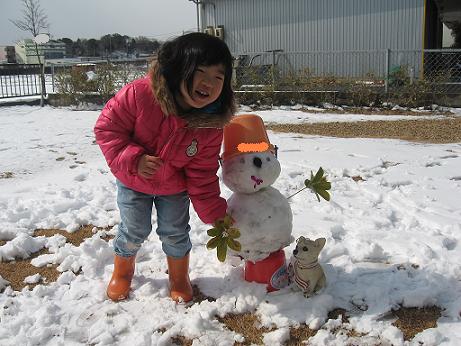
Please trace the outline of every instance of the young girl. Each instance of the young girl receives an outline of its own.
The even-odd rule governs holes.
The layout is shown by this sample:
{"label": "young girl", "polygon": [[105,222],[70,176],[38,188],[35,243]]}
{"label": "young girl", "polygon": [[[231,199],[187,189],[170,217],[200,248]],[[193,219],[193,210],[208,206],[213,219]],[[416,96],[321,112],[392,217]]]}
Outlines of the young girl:
{"label": "young girl", "polygon": [[211,223],[225,216],[227,205],[225,199],[221,198],[218,178],[216,174],[223,133],[222,128],[230,119],[235,110],[233,94],[231,87],[232,57],[228,48],[222,40],[203,33],[191,33],[177,38],[163,44],[147,77],[128,84],[115,95],[105,106],[95,125],[96,139],[116,180],[118,190],[117,199],[121,220],[114,244],[114,271],[107,289],[107,296],[114,301],[127,299],[134,271],[135,255],[152,230],[151,217],[153,204],[157,212],[157,232],[167,259],[171,298],[176,301],[192,301],[193,293],[188,273],[190,244],[189,235],[189,205],[191,201],[200,219],[205,223]]}

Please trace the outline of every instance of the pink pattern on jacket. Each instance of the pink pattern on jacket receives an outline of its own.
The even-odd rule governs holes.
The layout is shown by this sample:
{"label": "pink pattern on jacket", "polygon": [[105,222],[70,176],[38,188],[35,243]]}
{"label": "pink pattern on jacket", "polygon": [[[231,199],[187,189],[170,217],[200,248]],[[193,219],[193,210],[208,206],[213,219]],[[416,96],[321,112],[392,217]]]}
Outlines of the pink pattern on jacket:
{"label": "pink pattern on jacket", "polygon": [[[150,84],[150,78],[146,77],[135,81],[125,86],[106,104],[97,121],[94,130],[97,142],[101,149],[112,172],[124,185],[136,191],[156,195],[169,195],[187,191],[198,215],[204,223],[212,223],[217,219],[225,216],[228,202],[220,196],[219,180],[216,174],[219,167],[218,161],[223,135],[222,128],[187,128],[185,120],[173,115],[165,116],[155,99]],[[159,156],[163,161],[163,165],[149,180],[137,175],[138,160],[144,154]]]}

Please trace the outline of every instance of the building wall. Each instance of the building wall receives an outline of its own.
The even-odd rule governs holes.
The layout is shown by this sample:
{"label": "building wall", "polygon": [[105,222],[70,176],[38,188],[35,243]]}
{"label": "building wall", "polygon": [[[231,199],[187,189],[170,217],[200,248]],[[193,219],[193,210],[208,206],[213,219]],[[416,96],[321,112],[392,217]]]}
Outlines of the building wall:
{"label": "building wall", "polygon": [[6,63],[7,61],[7,59],[6,46],[0,46],[0,63]]}
{"label": "building wall", "polygon": [[[16,52],[16,56],[18,63],[31,64],[38,64],[38,59],[35,47],[35,45],[31,39],[27,39],[17,43],[15,47]],[[41,62],[47,59],[65,58],[65,44],[61,42],[50,41],[49,43],[43,44],[38,45],[38,51],[40,58]]]}
{"label": "building wall", "polygon": [[224,25],[224,38],[233,53],[257,52],[278,49],[290,52],[357,50],[383,50],[422,49],[423,45],[424,0],[256,0],[214,0],[210,2],[202,0],[202,27]]}

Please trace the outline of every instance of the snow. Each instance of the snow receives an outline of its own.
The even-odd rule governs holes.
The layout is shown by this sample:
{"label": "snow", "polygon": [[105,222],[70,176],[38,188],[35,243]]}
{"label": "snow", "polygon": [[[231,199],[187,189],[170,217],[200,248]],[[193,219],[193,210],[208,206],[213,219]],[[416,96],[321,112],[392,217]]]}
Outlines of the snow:
{"label": "snow", "polygon": [[[0,179],[0,239],[9,240],[0,250],[2,260],[24,257],[45,246],[51,253],[34,258],[33,265],[58,264],[62,273],[56,282],[15,293],[9,286],[0,295],[0,345],[171,345],[171,337],[181,335],[194,340],[194,345],[231,345],[243,337],[225,328],[213,317],[234,313],[255,312],[264,327],[277,327],[262,337],[268,345],[282,344],[289,338],[289,327],[305,323],[310,327],[321,329],[309,340],[312,345],[376,344],[391,345],[458,345],[461,338],[461,210],[458,203],[461,190],[461,143],[445,144],[423,144],[383,139],[347,139],[268,132],[272,143],[279,147],[280,176],[272,185],[287,197],[303,187],[304,180],[321,165],[332,183],[331,202],[319,201],[305,190],[289,200],[293,215],[293,237],[327,238],[319,259],[327,278],[327,287],[322,293],[308,299],[288,288],[268,294],[262,285],[246,282],[242,278],[242,264],[219,263],[214,252],[206,250],[208,226],[201,223],[193,211],[191,217],[193,250],[191,256],[190,277],[202,293],[217,299],[194,304],[189,307],[176,304],[169,299],[165,257],[154,231],[140,250],[130,300],[114,304],[105,297],[105,289],[113,268],[111,243],[101,239],[105,231],[98,231],[78,247],[65,243],[62,236],[32,238],[33,230],[39,228],[57,228],[75,231],[81,224],[92,224],[98,227],[114,226],[110,233],[116,232],[119,219],[116,205],[114,180],[94,140],[92,128],[99,112],[28,106],[0,107],[0,174],[11,172],[13,177]],[[436,327],[419,333],[410,343],[404,341],[402,334],[393,324],[388,311],[401,305],[408,307],[440,306],[443,310]],[[304,113],[298,110],[278,109],[258,112],[267,122],[351,121],[363,116],[320,113]],[[366,335],[360,339],[343,333],[335,335],[339,321],[328,320],[327,313],[336,307],[346,309],[350,314],[348,327]],[[222,184],[223,195],[227,198],[233,193]],[[294,247],[293,243],[285,249],[288,259]],[[378,116],[367,115],[364,120],[376,120]],[[8,284],[0,277],[0,288]],[[353,181],[354,176],[363,177],[362,181]]]}

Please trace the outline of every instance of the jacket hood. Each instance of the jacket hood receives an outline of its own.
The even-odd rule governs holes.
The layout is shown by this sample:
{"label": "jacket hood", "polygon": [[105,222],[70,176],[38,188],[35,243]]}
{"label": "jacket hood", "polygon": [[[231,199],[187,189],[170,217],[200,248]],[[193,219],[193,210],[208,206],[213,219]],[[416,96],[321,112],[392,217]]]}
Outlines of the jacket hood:
{"label": "jacket hood", "polygon": [[222,128],[229,122],[233,115],[231,110],[223,114],[213,113],[207,113],[198,111],[188,112],[181,112],[178,108],[173,95],[168,87],[166,79],[160,71],[159,66],[155,61],[149,71],[150,82],[155,101],[161,107],[162,111],[166,116],[175,115],[187,122],[187,128],[198,128],[202,127],[211,128]]}

